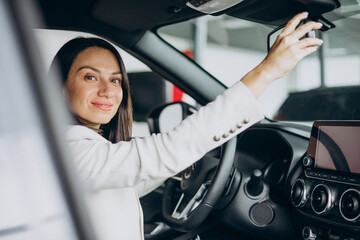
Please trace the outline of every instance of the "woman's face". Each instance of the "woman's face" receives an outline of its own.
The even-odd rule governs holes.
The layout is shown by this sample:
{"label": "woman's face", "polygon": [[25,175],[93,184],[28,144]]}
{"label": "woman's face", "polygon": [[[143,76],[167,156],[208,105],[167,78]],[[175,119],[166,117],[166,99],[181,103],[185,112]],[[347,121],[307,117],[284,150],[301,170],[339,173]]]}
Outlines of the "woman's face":
{"label": "woman's face", "polygon": [[65,93],[71,109],[74,115],[77,116],[78,120],[89,127],[99,129],[100,125],[108,123],[115,115],[121,103],[123,95],[121,84],[122,80],[122,76],[120,71],[120,67],[116,58],[110,50],[97,47],[89,47],[78,54],[73,63],[70,69],[67,80],[65,84]]}

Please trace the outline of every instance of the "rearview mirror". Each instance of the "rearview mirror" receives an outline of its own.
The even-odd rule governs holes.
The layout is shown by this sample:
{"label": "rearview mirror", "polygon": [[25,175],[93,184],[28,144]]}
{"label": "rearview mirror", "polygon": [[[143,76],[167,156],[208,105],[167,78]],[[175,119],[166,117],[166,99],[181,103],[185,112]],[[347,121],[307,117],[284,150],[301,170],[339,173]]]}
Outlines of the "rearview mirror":
{"label": "rearview mirror", "polygon": [[163,105],[151,111],[147,118],[148,123],[151,133],[164,133],[170,131],[181,123],[183,119],[192,114],[198,110],[196,108],[186,103],[182,102],[176,102]]}
{"label": "rearview mirror", "polygon": [[[267,47],[268,53],[275,42],[278,36],[283,30],[286,24],[284,24],[276,28],[268,34],[267,41]],[[315,30],[312,30],[301,38],[301,39],[306,38],[314,38],[316,37]],[[302,22],[296,27],[298,27],[304,24],[310,20],[307,20]]]}
{"label": "rearview mirror", "polygon": [[286,25],[282,25],[276,28],[268,34],[267,41],[267,51],[269,52],[274,43],[275,43],[276,39],[280,33],[281,33],[285,26]]}

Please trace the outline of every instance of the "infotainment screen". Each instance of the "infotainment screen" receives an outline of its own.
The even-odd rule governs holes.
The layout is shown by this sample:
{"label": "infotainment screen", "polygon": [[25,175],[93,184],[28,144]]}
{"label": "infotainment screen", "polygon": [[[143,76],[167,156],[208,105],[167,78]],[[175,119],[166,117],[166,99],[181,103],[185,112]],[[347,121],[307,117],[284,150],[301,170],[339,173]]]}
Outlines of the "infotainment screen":
{"label": "infotainment screen", "polygon": [[322,121],[314,123],[310,141],[309,144],[308,155],[314,158],[314,167],[317,168],[334,170],[351,173],[360,174],[360,122],[349,122],[345,121],[341,122],[331,121],[332,122]]}

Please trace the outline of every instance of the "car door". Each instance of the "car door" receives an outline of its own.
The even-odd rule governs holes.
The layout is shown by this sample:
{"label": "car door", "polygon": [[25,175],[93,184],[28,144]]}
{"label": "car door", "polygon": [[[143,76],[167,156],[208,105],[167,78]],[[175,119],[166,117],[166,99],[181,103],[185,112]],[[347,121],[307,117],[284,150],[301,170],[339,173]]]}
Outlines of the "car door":
{"label": "car door", "polygon": [[82,190],[77,184],[77,180],[74,176],[66,145],[61,133],[66,123],[67,115],[58,86],[46,76],[33,38],[30,26],[34,24],[39,24],[36,6],[30,1],[0,1],[0,65],[1,77],[0,97],[2,104],[0,118],[0,239],[96,239],[88,221],[84,202],[82,198]]}

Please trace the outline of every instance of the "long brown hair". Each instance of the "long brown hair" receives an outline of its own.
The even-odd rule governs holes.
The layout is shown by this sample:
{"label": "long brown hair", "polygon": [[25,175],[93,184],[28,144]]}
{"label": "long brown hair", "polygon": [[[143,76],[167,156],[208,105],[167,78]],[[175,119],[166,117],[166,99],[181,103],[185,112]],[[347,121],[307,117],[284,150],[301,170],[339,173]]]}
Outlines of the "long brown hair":
{"label": "long brown hair", "polygon": [[90,47],[98,47],[106,49],[112,52],[116,58],[120,67],[121,73],[123,78],[122,82],[123,98],[118,110],[114,117],[106,124],[102,124],[99,128],[103,131],[102,135],[108,140],[114,143],[121,141],[129,141],[131,138],[133,115],[132,105],[130,93],[129,79],[122,59],[119,53],[111,44],[104,40],[99,38],[88,38],[81,37],[70,40],[62,46],[55,56],[50,68],[50,72],[54,72],[58,65],[64,85],[67,80],[70,69],[75,59],[80,52]]}

